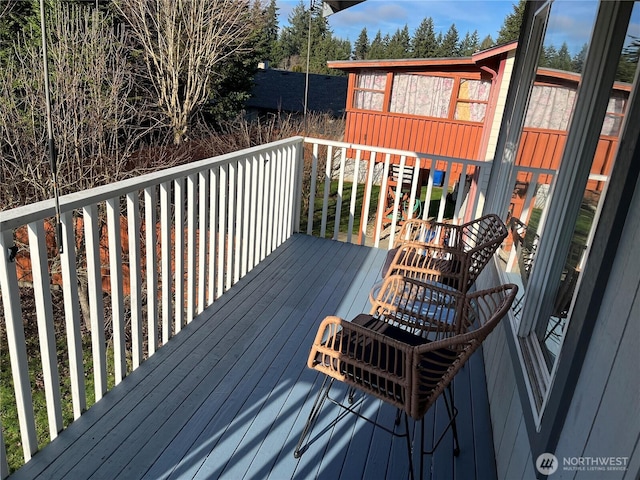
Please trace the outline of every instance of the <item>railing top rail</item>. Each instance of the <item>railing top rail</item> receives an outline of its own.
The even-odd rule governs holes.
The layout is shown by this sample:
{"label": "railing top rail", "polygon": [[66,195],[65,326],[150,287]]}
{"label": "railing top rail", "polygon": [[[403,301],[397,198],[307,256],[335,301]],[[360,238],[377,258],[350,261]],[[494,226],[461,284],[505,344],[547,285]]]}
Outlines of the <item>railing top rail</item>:
{"label": "railing top rail", "polygon": [[[61,196],[59,200],[61,213],[67,212],[113,198],[179,178],[185,177],[216,165],[223,165],[239,158],[245,158],[266,151],[273,150],[295,144],[302,141],[304,137],[296,136],[262,145],[252,147],[238,151],[189,163],[142,175],[86,190]],[[53,198],[46,200],[4,211],[0,211],[0,233],[29,223],[55,216],[55,207]]]}
{"label": "railing top rail", "polygon": [[478,166],[485,166],[491,163],[491,161],[481,160],[476,160],[438,155],[424,153],[420,152],[401,150],[389,148],[364,145],[338,141],[309,137],[305,137],[304,140],[307,143],[316,143],[322,145],[358,150],[364,150],[377,153],[401,156],[405,156],[411,158],[430,159],[438,161],[461,163]]}

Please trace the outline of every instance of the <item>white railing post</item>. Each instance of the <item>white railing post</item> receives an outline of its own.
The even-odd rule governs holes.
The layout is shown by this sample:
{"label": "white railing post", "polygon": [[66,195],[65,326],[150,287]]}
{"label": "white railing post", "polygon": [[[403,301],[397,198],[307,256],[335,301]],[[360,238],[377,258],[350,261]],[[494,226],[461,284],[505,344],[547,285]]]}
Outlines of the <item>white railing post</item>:
{"label": "white railing post", "polygon": [[187,298],[186,323],[190,323],[196,312],[196,212],[196,207],[197,175],[193,174],[187,177],[187,262],[186,266],[187,272]]}
{"label": "white railing post", "polygon": [[145,248],[147,303],[147,330],[148,356],[151,357],[156,351],[158,344],[158,315],[157,302],[152,300],[158,295],[157,251],[156,243],[157,241],[156,226],[157,222],[156,217],[156,187],[147,187],[144,191],[145,221]]}
{"label": "white railing post", "polygon": [[61,216],[64,248],[60,256],[64,301],[65,321],[69,362],[69,370],[74,418],[78,419],[86,408],[86,397],[84,375],[84,369],[78,289],[76,254],[75,229],[73,212],[64,212]]}
{"label": "white railing post", "polygon": [[[355,219],[356,207],[358,184],[359,170],[361,155],[361,150],[356,151],[356,156],[354,166],[352,184],[350,205],[349,212],[349,216],[347,232],[347,242],[351,242],[354,223]],[[344,175],[344,164],[341,160],[341,177],[345,176]]]}
{"label": "white railing post", "polygon": [[127,216],[129,259],[130,295],[131,325],[132,353],[133,369],[137,368],[143,360],[142,333],[142,281],[140,268],[141,264],[140,241],[140,215],[138,191],[127,193]]}
{"label": "white railing post", "polygon": [[252,158],[245,158],[242,163],[242,170],[244,178],[244,184],[243,189],[244,193],[244,197],[243,201],[244,205],[242,219],[243,224],[242,229],[242,242],[241,265],[241,276],[245,275],[251,267],[250,262],[250,239],[251,235],[250,226],[252,210],[251,205],[252,201],[251,190],[251,181],[252,173],[251,166]]}
{"label": "white railing post", "polygon": [[227,180],[227,174],[228,170],[226,165],[220,167],[218,183],[218,197],[219,201],[218,210],[218,231],[217,254],[217,262],[216,297],[220,297],[224,293],[225,275],[225,268],[226,232]]}
{"label": "white railing post", "polygon": [[83,207],[83,214],[87,269],[87,278],[89,301],[94,379],[95,401],[100,400],[107,390],[105,341],[104,322],[104,314],[100,252],[100,243],[99,236],[100,226],[97,205],[93,204]]}
{"label": "white railing post", "polygon": [[218,245],[217,244],[217,229],[218,225],[217,218],[218,213],[217,206],[218,192],[219,188],[218,181],[217,168],[213,168],[209,170],[209,184],[210,188],[209,201],[209,242],[208,265],[208,290],[207,295],[208,299],[207,304],[211,305],[214,301],[216,297],[216,258]]}
{"label": "white railing post", "polygon": [[242,249],[242,241],[245,234],[243,230],[243,220],[245,215],[244,206],[244,179],[245,173],[243,160],[239,160],[236,166],[236,208],[235,223],[234,252],[233,281],[234,285],[241,277],[241,263],[243,262]]}
{"label": "white railing post", "polygon": [[205,306],[206,294],[207,266],[206,262],[207,258],[207,232],[209,185],[208,171],[199,172],[198,183],[199,200],[198,203],[198,220],[199,224],[198,229],[198,248],[198,281],[197,314],[203,313]]}
{"label": "white railing post", "polygon": [[180,332],[184,323],[184,192],[183,194],[184,186],[182,177],[174,180],[174,207],[175,213],[174,236],[174,263],[175,269],[174,278],[175,282],[174,293],[174,300],[175,318],[174,331],[176,334]]}
{"label": "white railing post", "polygon": [[52,441],[63,428],[59,376],[53,318],[53,313],[48,266],[46,235],[43,221],[38,221],[28,224],[28,230],[34,293],[42,366],[50,436]]}
{"label": "white railing post", "polygon": [[171,222],[171,202],[170,198],[171,188],[171,182],[165,182],[160,185],[160,204],[161,252],[162,303],[162,343],[166,344],[169,340],[172,334],[172,314],[171,285],[172,281],[171,258],[172,245],[171,236],[172,225]]}
{"label": "white railing post", "polygon": [[[5,321],[7,333],[7,337],[17,409],[24,458],[27,462],[38,448],[32,397],[29,376],[29,370],[22,316],[21,306],[19,301],[20,297],[15,263],[9,260],[10,250],[14,246],[12,231],[2,231],[0,235],[0,284],[3,300]],[[9,301],[14,298],[18,301]]]}
{"label": "white railing post", "polygon": [[235,196],[236,170],[234,163],[230,163],[227,168],[228,177],[227,178],[228,189],[227,204],[227,208],[226,212],[227,216],[226,252],[226,262],[224,291],[227,291],[232,286],[233,280],[233,273],[234,251],[233,247],[235,242],[235,212],[236,200]]}
{"label": "white railing post", "polygon": [[111,294],[112,321],[113,335],[114,361],[115,385],[119,384],[126,375],[125,328],[123,290],[122,252],[120,210],[120,196],[106,201],[107,223],[109,250],[109,270]]}

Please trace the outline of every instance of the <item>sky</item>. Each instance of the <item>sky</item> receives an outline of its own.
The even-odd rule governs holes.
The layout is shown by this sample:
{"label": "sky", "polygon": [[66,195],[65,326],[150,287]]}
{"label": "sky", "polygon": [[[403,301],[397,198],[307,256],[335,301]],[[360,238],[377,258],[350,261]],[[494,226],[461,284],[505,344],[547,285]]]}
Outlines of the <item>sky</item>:
{"label": "sky", "polygon": [[[455,25],[461,40],[467,32],[477,30],[480,42],[489,34],[495,41],[506,16],[513,12],[513,6],[518,0],[368,0],[328,17],[329,24],[335,37],[351,41],[353,46],[364,26],[371,42],[379,29],[382,35],[391,34],[407,25],[411,36],[424,18],[432,17],[436,33],[440,32],[444,35],[451,25]],[[577,54],[588,40],[599,3],[594,0],[558,0],[554,3],[545,39],[545,45],[551,44],[559,48],[565,41],[572,55]],[[277,0],[280,25],[288,25],[288,15],[301,0]],[[640,37],[640,9],[638,1],[634,9],[633,18],[628,33]],[[304,0],[304,4],[308,7],[309,0]]]}
{"label": "sky", "polygon": [[[467,31],[471,33],[477,29],[480,41],[490,34],[495,41],[506,15],[512,13],[515,0],[403,0],[397,1],[367,0],[348,9],[329,16],[328,21],[334,36],[355,42],[364,26],[367,28],[368,37],[371,41],[379,29],[383,37],[387,33],[391,34],[407,25],[411,36],[424,18],[432,17],[435,31],[445,34],[452,24],[455,24],[461,39]],[[277,0],[280,24],[286,26],[289,13],[298,4],[300,0]],[[309,0],[305,0],[305,5],[308,5]]]}

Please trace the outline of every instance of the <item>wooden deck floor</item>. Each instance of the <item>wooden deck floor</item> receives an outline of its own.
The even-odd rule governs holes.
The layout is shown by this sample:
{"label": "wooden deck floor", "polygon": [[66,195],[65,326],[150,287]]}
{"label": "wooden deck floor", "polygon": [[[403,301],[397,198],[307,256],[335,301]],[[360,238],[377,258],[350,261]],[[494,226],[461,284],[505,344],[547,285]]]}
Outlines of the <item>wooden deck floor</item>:
{"label": "wooden deck floor", "polygon": [[[295,235],[141,366],[11,477],[17,479],[259,479],[384,479],[409,478],[404,439],[392,439],[390,435],[350,414],[331,430],[320,422],[312,434],[312,445],[298,461],[292,454],[320,381],[315,373],[305,367],[308,351],[319,322],[330,313],[349,318],[369,309],[367,293],[378,277],[384,258],[384,251],[300,235]],[[479,351],[455,379],[454,390],[462,452],[454,459],[451,437],[446,438],[433,457],[425,457],[428,479],[495,479],[496,473],[482,357]],[[377,401],[367,399],[361,409],[392,426],[394,411]],[[438,403],[427,418],[427,433],[446,422],[445,408]],[[326,406],[323,419],[335,418],[338,407]]]}

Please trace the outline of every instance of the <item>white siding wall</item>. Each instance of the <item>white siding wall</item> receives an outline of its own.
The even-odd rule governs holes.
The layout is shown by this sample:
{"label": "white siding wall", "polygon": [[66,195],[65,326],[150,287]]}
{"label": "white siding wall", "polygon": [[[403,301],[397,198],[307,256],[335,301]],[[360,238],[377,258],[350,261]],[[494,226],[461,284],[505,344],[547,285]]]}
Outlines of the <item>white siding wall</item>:
{"label": "white siding wall", "polygon": [[[627,472],[562,471],[562,465],[551,479],[635,479],[640,477],[640,355],[637,350],[640,339],[640,213],[640,183],[639,179],[611,274],[610,280],[590,343],[555,454],[562,464],[564,457],[630,457]],[[498,475],[500,479],[535,478],[529,443],[523,416],[522,403],[516,386],[514,368],[507,343],[505,329],[500,327],[487,340],[483,348],[494,439]],[[495,272],[489,270],[480,280],[478,289],[496,281]]]}
{"label": "white siding wall", "polygon": [[[631,213],[627,219],[608,286],[576,389],[556,452],[559,459],[564,456],[603,457],[635,457],[627,473],[598,472],[599,478],[637,478],[640,471],[639,447],[640,433],[640,356],[638,348],[640,339],[640,178],[630,208]],[[554,478],[594,479],[594,472],[588,471],[559,475],[560,469]]]}
{"label": "white siding wall", "polygon": [[506,99],[511,80],[515,57],[515,50],[511,50],[507,55],[499,92],[496,104],[495,112],[487,147],[487,151],[485,156],[485,160],[494,160],[496,146],[506,104]]}

